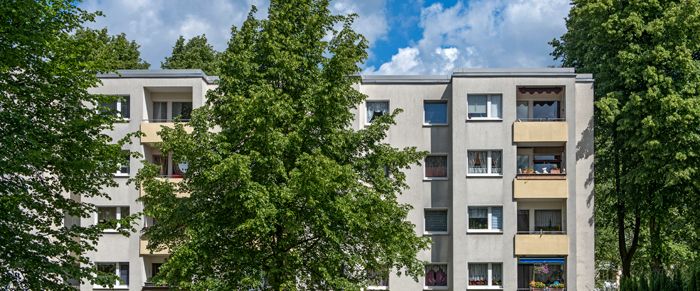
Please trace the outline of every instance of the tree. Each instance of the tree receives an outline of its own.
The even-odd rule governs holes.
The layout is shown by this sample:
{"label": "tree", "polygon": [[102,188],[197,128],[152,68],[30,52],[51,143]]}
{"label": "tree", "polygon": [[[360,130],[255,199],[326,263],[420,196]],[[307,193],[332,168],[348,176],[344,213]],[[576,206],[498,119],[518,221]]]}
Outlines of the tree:
{"label": "tree", "polygon": [[184,37],[180,36],[174,45],[173,50],[170,56],[165,58],[165,62],[161,62],[161,68],[166,69],[202,69],[207,75],[218,75],[218,71],[220,57],[220,53],[214,50],[212,46],[207,41],[206,35],[202,35],[200,36],[195,36],[185,43]]}
{"label": "tree", "polygon": [[[150,249],[169,248],[172,254],[161,270],[162,277],[171,284],[194,290],[214,289],[227,290],[258,288],[277,290],[298,288],[327,290],[356,289],[367,286],[373,272],[387,272],[392,268],[415,279],[424,273],[424,264],[416,258],[418,251],[427,247],[429,238],[416,236],[414,225],[405,219],[411,206],[397,202],[397,196],[406,186],[403,170],[426,155],[413,148],[397,149],[381,142],[399,110],[382,117],[365,129],[351,129],[352,111],[366,96],[353,89],[360,63],[366,56],[367,41],[350,28],[354,16],[335,16],[330,14],[327,0],[271,1],[268,20],[255,20],[253,9],[240,29],[233,28],[218,88],[208,94],[206,105],[195,110],[189,125],[194,129],[189,135],[182,125],[162,130],[162,152],[172,152],[175,161],[189,163],[183,182],[174,184],[157,179],[157,167],[153,164],[140,171],[138,179],[147,195],[142,197],[146,214],[155,218],[159,223],[146,230]],[[177,198],[176,192],[189,192],[189,197]]]}
{"label": "tree", "polygon": [[[0,153],[0,265],[0,289],[15,290],[74,290],[71,284],[78,280],[88,280],[106,285],[108,281],[115,282],[116,277],[97,273],[84,253],[92,250],[103,229],[116,226],[114,221],[107,225],[85,226],[75,223],[77,219],[90,217],[95,210],[94,206],[80,200],[89,197],[107,196],[102,192],[104,186],[116,185],[112,176],[125,157],[120,147],[125,141],[114,143],[102,132],[109,129],[116,118],[112,112],[94,110],[102,102],[114,101],[112,97],[90,95],[86,89],[98,85],[97,70],[83,58],[95,49],[95,43],[72,37],[70,33],[87,21],[92,21],[96,14],[84,11],[76,7],[75,1],[1,1],[0,6]],[[123,231],[129,230],[130,220],[121,221]]]}
{"label": "tree", "polygon": [[[666,265],[683,266],[689,263],[681,259],[669,260],[678,249],[672,242],[683,242],[676,237],[680,229],[691,230],[683,236],[689,239],[690,248],[684,248],[680,253],[690,251],[686,258],[697,258],[697,236],[692,227],[679,227],[677,224],[697,226],[698,205],[700,169],[700,64],[698,60],[700,49],[700,3],[696,0],[661,1],[575,0],[567,21],[568,31],[558,40],[553,40],[554,56],[563,60],[564,65],[576,67],[579,71],[595,73],[596,81],[597,115],[596,134],[597,158],[596,162],[597,206],[608,207],[616,213],[613,217],[618,239],[618,249],[624,277],[629,277],[632,263],[641,243],[649,243],[644,247],[650,259],[648,270],[661,273]],[[647,228],[648,241],[641,240],[642,226]],[[609,213],[595,217],[599,221],[607,221]]]}
{"label": "tree", "polygon": [[100,69],[100,71],[114,71],[122,69],[148,69],[151,65],[140,58],[139,45],[134,41],[129,41],[124,33],[116,35],[109,35],[106,27],[99,30],[85,28],[79,28],[74,35],[76,41],[83,42],[91,42],[95,44],[92,50],[88,54],[88,60],[92,62],[92,66]]}

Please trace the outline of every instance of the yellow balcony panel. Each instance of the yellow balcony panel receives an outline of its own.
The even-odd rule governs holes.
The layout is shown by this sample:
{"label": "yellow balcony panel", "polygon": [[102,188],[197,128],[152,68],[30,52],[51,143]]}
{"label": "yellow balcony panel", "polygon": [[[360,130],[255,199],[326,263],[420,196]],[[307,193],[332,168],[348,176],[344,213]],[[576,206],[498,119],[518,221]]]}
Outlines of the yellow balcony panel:
{"label": "yellow balcony panel", "polygon": [[513,136],[514,142],[567,142],[567,137],[568,127],[566,121],[524,121],[522,122],[515,122],[513,126]]}
{"label": "yellow balcony panel", "polygon": [[[174,128],[174,123],[171,122],[157,123],[142,122],[140,126],[140,130],[145,135],[141,137],[141,143],[154,143],[163,142],[159,134],[163,126],[164,127]],[[185,126],[185,132],[192,133],[192,128],[188,126]]]}
{"label": "yellow balcony panel", "polygon": [[147,250],[148,240],[146,239],[141,238],[143,239],[140,239],[140,255],[169,255],[170,253],[169,249],[164,249],[157,251],[152,251],[148,249]]}
{"label": "yellow balcony panel", "polygon": [[[168,181],[172,183],[179,183],[183,180],[182,179],[181,177],[161,177],[156,179]],[[181,192],[179,191],[175,193],[176,197],[181,198],[190,196],[189,192]],[[142,196],[146,195],[146,194],[142,187],[140,191],[140,196]]]}
{"label": "yellow balcony panel", "polygon": [[541,177],[523,178],[521,177],[514,179],[514,199],[568,199],[568,182],[565,176],[553,176],[551,177]]}
{"label": "yellow balcony panel", "polygon": [[532,256],[563,255],[568,255],[568,235],[564,234],[516,234],[515,239],[515,256]]}

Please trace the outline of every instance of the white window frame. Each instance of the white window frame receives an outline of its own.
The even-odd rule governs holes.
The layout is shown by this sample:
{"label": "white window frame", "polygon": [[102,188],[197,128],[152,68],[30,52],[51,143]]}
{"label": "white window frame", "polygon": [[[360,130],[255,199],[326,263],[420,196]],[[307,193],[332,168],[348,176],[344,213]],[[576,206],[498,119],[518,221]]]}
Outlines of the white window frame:
{"label": "white window frame", "polygon": [[[429,127],[430,126],[445,126],[449,125],[450,118],[449,111],[449,105],[448,101],[444,100],[424,100],[423,103],[423,126]],[[426,116],[425,105],[428,104],[444,104],[446,107],[445,112],[446,118],[446,122],[444,123],[427,123],[426,120]]]}
{"label": "white window frame", "polygon": [[389,290],[390,278],[389,279],[391,272],[390,269],[387,274],[388,274],[387,281],[387,285],[370,285],[365,289],[363,290]]}
{"label": "white window frame", "polygon": [[[131,110],[129,110],[130,116],[128,117],[122,117],[122,104],[121,99],[117,99],[116,104],[116,111],[117,111],[119,115],[118,116],[122,121],[126,122],[130,120],[131,112]],[[120,95],[115,95],[113,96],[117,96],[120,98],[126,98],[129,107],[131,104],[130,95],[124,95],[118,94]]]}
{"label": "white window frame", "polygon": [[[435,208],[424,208],[423,223],[424,235],[447,235],[449,234],[450,226],[450,220],[449,209],[445,207],[439,207]],[[425,212],[427,212],[428,211],[438,211],[445,212],[446,219],[447,229],[446,231],[429,231],[426,229]]]}
{"label": "white window frame", "polygon": [[130,164],[131,160],[131,156],[129,154],[129,150],[122,150],[122,153],[127,155],[128,157],[128,161],[126,166],[128,170],[128,172],[127,173],[123,173],[121,170],[123,165],[122,163],[119,163],[119,167],[115,173],[114,174],[115,177],[129,177],[130,175],[131,169]]}
{"label": "white window frame", "polygon": [[[423,160],[424,165],[422,170],[423,174],[423,179],[424,181],[445,180],[449,180],[450,174],[450,162],[449,155],[446,153],[431,153],[426,156]],[[446,176],[444,177],[429,177],[426,175],[427,165],[426,159],[429,157],[432,157],[435,156],[445,157],[446,161]]]}
{"label": "white window frame", "polygon": [[366,127],[372,124],[373,123],[367,120],[368,111],[367,113],[368,108],[367,103],[387,103],[387,114],[391,114],[391,102],[387,99],[374,99],[370,100],[365,100],[364,108],[363,113],[363,121]]}
{"label": "white window frame", "polygon": [[[111,208],[116,208],[116,219],[118,220],[122,218],[122,208],[124,208],[125,207],[129,209],[130,214],[131,210],[129,206],[96,206],[96,208]],[[99,222],[99,210],[97,209],[94,213],[94,223],[96,226]],[[102,232],[111,233],[115,233],[118,231],[115,229],[106,229]],[[117,227],[121,226],[119,225],[121,224],[117,223]]]}
{"label": "white window frame", "polygon": [[[467,169],[466,169],[468,177],[503,177],[504,168],[503,157],[503,150],[485,149],[475,149],[471,150],[467,150]],[[469,152],[487,152],[487,173],[469,173]],[[501,173],[492,173],[492,152],[501,152]]]}
{"label": "white window frame", "polygon": [[[504,285],[493,285],[493,265],[497,264],[501,264],[501,283],[503,283],[503,263],[499,263],[489,262],[490,263],[482,262],[467,262],[467,289],[476,290],[502,290]],[[470,278],[469,269],[470,264],[487,264],[487,285],[469,285],[469,276]]]}
{"label": "white window frame", "polygon": [[[466,221],[467,227],[467,233],[473,234],[484,233],[491,233],[502,234],[504,229],[493,229],[492,222],[493,211],[492,213],[493,208],[501,208],[501,225],[504,226],[503,219],[504,214],[503,211],[503,207],[500,205],[475,205],[471,206],[468,206],[466,215],[468,220]],[[487,208],[487,229],[473,229],[469,228],[469,208]]]}
{"label": "white window frame", "polygon": [[[473,94],[467,94],[467,121],[478,121],[480,120],[485,121],[503,121],[503,104],[504,102],[502,93],[498,93],[480,94],[475,93]],[[470,96],[486,96],[487,101],[486,106],[486,117],[474,117],[470,118],[469,115],[469,100],[468,102]],[[498,117],[494,117],[491,109],[492,99],[495,95],[501,98],[501,102],[499,110],[502,116]]]}
{"label": "white window frame", "polygon": [[447,281],[447,286],[429,286],[425,285],[425,273],[423,276],[423,289],[426,290],[448,290],[450,286],[449,264],[448,262],[430,262],[425,264],[424,268],[430,265],[445,265],[446,267]]}
{"label": "white window frame", "polygon": [[[95,284],[93,285],[93,289],[111,289],[109,290],[116,289],[129,289],[129,282],[127,281],[125,285],[120,285],[120,280],[118,279],[116,280],[115,281],[115,285],[111,288],[108,286],[99,285]],[[119,278],[120,264],[127,264],[128,268],[130,268],[129,262],[95,262],[95,264],[96,268],[98,264],[104,264],[102,265],[111,264],[115,265],[115,275]],[[129,281],[131,278],[131,273],[129,269]]]}

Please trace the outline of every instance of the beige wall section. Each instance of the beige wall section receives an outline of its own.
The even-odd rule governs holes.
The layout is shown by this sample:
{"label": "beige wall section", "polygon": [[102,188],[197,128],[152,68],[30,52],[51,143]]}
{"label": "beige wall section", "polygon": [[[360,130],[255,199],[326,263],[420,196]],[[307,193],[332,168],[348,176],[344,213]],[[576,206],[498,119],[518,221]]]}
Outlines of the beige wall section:
{"label": "beige wall section", "polygon": [[[162,142],[162,139],[159,133],[162,129],[162,127],[166,127],[173,128],[175,124],[170,122],[158,123],[152,123],[142,122],[140,126],[140,131],[144,134],[141,138],[141,143],[155,143]],[[186,132],[191,133],[193,129],[189,126],[185,126],[184,128]]]}
{"label": "beige wall section", "polygon": [[514,252],[516,256],[551,256],[555,255],[562,256],[566,256],[569,254],[568,235],[564,234],[517,234],[515,237],[515,250]]}
{"label": "beige wall section", "polygon": [[513,179],[514,199],[541,198],[545,199],[552,198],[560,198],[564,199],[568,198],[568,183],[566,179],[561,179],[543,180],[537,179],[517,179]]}
{"label": "beige wall section", "polygon": [[560,121],[538,122],[527,121],[525,122],[513,122],[513,142],[567,142],[567,134],[568,130],[566,121]]}

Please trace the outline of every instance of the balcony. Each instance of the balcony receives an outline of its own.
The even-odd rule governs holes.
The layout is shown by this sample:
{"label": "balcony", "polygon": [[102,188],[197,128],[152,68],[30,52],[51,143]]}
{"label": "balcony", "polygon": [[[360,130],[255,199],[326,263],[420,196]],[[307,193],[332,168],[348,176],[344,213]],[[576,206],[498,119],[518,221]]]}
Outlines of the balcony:
{"label": "balcony", "polygon": [[157,251],[153,251],[153,252],[147,249],[148,241],[147,239],[141,238],[139,242],[140,246],[140,255],[169,255],[170,253],[169,249],[164,249]]}
{"label": "balcony", "polygon": [[[167,127],[171,128],[175,127],[173,122],[151,122],[143,121],[140,126],[140,130],[145,135],[141,137],[141,143],[146,144],[157,143],[162,142],[162,138],[160,137],[159,133],[163,127]],[[185,132],[192,133],[192,128],[188,126],[185,126]]]}
{"label": "balcony", "polygon": [[513,141],[519,143],[553,142],[567,142],[568,140],[567,136],[568,128],[566,121],[562,120],[558,120],[554,121],[516,121],[513,125]]}
{"label": "balcony", "polygon": [[530,143],[543,142],[567,142],[567,133],[568,129],[565,117],[564,104],[564,88],[556,86],[554,87],[519,87],[516,96],[516,102],[517,120],[513,126],[513,138],[514,142]]}
{"label": "balcony", "polygon": [[535,175],[531,176],[519,175],[514,180],[514,186],[513,191],[515,199],[568,199],[568,182],[565,175]]}
{"label": "balcony", "polygon": [[514,252],[516,256],[550,256],[559,255],[564,256],[568,255],[568,234],[561,232],[558,233],[554,232],[526,232],[522,233],[515,234],[515,243]]}
{"label": "balcony", "polygon": [[[155,178],[162,181],[166,181],[177,184],[181,182],[183,177],[179,176],[161,176],[163,177]],[[189,192],[181,191],[175,191],[175,194],[177,198],[183,198],[190,197],[190,193]],[[146,194],[142,187],[139,192],[140,196],[140,197],[146,195]]]}
{"label": "balcony", "polygon": [[145,282],[141,290],[144,291],[153,291],[170,290],[170,287],[167,285],[161,285],[156,283],[150,282]]}

